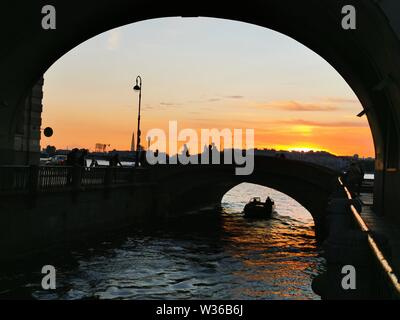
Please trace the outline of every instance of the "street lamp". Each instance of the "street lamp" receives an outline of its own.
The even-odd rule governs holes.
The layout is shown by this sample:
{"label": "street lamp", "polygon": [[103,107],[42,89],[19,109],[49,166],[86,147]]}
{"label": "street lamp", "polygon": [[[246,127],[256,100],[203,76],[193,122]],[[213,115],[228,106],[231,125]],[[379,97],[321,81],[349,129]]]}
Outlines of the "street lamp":
{"label": "street lamp", "polygon": [[140,127],[140,122],[141,102],[141,98],[142,84],[142,80],[140,76],[137,76],[136,80],[136,84],[133,89],[139,92],[139,96],[138,113],[137,135],[136,155],[135,166],[138,167],[139,165],[139,158],[140,138],[141,134]]}

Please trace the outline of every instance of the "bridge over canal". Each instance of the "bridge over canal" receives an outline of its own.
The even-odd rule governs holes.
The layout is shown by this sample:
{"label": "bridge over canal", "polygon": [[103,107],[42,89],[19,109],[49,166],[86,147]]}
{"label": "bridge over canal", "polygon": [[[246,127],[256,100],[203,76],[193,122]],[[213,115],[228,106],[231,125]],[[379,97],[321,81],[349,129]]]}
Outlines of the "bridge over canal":
{"label": "bridge over canal", "polygon": [[250,176],[236,176],[234,165],[161,165],[144,168],[90,168],[59,166],[58,167],[38,166],[0,166],[0,210],[1,246],[7,254],[1,258],[9,258],[38,250],[57,244],[67,243],[91,233],[99,233],[109,229],[127,226],[141,219],[156,219],[175,216],[203,207],[220,204],[224,194],[240,182],[251,182],[270,187],[288,194],[309,210],[315,221],[317,233],[322,235],[324,231],[324,216],[329,196],[336,186],[338,173],[323,167],[304,162],[270,157],[255,156],[255,171]]}

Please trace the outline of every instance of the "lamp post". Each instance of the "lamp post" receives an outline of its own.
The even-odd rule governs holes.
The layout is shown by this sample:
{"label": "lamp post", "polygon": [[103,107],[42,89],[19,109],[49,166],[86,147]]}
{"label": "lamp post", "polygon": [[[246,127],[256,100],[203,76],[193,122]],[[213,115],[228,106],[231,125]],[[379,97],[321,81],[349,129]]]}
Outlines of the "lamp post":
{"label": "lamp post", "polygon": [[136,84],[133,89],[139,92],[139,96],[138,113],[137,135],[136,154],[135,167],[138,167],[139,165],[139,158],[140,138],[141,134],[140,127],[140,122],[141,104],[141,100],[142,84],[142,80],[140,76],[137,76],[136,80]]}

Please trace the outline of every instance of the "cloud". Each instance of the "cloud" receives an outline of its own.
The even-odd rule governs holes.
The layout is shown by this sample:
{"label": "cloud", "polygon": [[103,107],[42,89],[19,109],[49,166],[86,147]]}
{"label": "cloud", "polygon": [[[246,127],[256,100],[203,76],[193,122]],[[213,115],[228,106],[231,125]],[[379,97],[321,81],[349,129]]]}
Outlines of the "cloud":
{"label": "cloud", "polygon": [[339,109],[337,106],[330,105],[318,104],[303,103],[295,101],[274,101],[276,102],[272,102],[261,105],[261,108],[275,109],[279,109],[287,111],[297,111],[304,112],[317,111],[328,112],[335,111]]}
{"label": "cloud", "polygon": [[225,99],[243,99],[244,97],[245,96],[237,95],[226,95],[228,96],[217,95],[217,98],[216,96],[212,96],[209,98],[203,97],[197,100],[189,100],[185,102],[189,104],[210,103],[217,102],[221,101]]}
{"label": "cloud", "polygon": [[182,104],[178,103],[168,102],[160,102],[161,107],[162,106],[169,107],[176,107]]}
{"label": "cloud", "polygon": [[279,123],[293,125],[301,125],[317,127],[330,127],[335,128],[339,127],[344,128],[357,128],[368,127],[367,123],[360,122],[342,121],[331,122],[313,121],[309,121],[300,119],[297,119],[293,120],[285,120],[279,121]]}
{"label": "cloud", "polygon": [[120,45],[121,39],[121,33],[119,30],[115,30],[115,29],[110,31],[107,40],[107,49],[112,51],[118,49]]}
{"label": "cloud", "polygon": [[245,96],[237,95],[227,95],[229,96],[225,96],[225,98],[234,99],[243,99],[244,97]]}
{"label": "cloud", "polygon": [[360,103],[357,99],[343,98],[327,97],[329,98],[322,99],[327,102],[340,104],[345,103],[359,104]]}

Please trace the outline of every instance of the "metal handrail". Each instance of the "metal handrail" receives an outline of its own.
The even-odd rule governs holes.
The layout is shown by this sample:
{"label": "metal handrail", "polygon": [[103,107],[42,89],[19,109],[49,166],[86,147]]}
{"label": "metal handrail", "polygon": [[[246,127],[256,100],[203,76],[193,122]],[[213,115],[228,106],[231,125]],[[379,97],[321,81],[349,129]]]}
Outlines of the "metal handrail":
{"label": "metal handrail", "polygon": [[48,191],[52,189],[57,190],[61,188],[74,186],[76,189],[82,186],[86,187],[104,185],[108,186],[113,185],[131,184],[133,182],[132,173],[133,169],[136,176],[141,168],[127,167],[84,167],[62,166],[0,166],[0,191],[6,193],[17,191],[23,191],[30,192],[34,190]]}
{"label": "metal handrail", "polygon": [[[373,236],[371,231],[367,225],[362,218],[360,214],[354,206],[355,205],[350,205],[351,211],[355,219],[363,232],[367,233],[368,241],[369,245],[373,253],[379,264],[382,268],[384,272],[387,276],[394,290],[397,297],[400,298],[400,284],[399,279],[395,273],[395,272],[382,250],[379,247]],[[348,189],[343,183],[340,177],[338,179],[341,186],[343,186],[349,200],[353,200],[351,193]]]}

